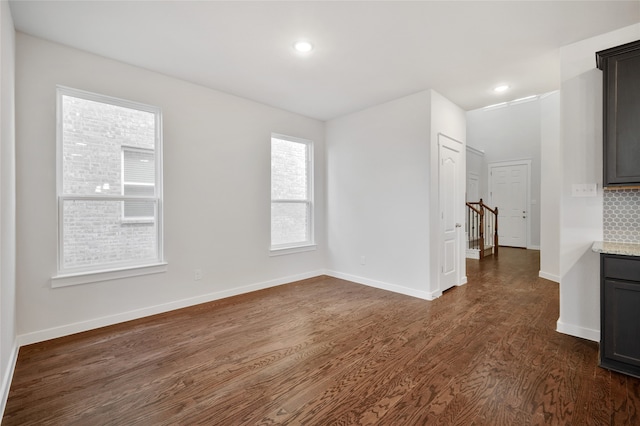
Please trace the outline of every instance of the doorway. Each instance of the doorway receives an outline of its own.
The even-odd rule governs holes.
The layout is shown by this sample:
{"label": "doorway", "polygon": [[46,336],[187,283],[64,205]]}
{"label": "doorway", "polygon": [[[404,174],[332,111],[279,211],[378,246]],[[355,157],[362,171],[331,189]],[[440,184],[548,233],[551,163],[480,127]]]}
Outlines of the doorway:
{"label": "doorway", "polygon": [[480,187],[480,177],[477,173],[471,172],[467,172],[466,196],[466,202],[477,202],[480,198],[479,193],[480,195],[479,185]]}
{"label": "doorway", "polygon": [[498,224],[499,245],[523,248],[527,248],[530,237],[530,202],[531,160],[521,160],[489,164],[489,196],[490,204],[499,208]]}

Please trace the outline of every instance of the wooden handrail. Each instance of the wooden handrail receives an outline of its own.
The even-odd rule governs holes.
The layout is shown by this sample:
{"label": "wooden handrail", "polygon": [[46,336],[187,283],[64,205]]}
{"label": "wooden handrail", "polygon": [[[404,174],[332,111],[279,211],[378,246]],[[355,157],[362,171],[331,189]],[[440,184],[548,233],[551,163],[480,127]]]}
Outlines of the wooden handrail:
{"label": "wooden handrail", "polygon": [[477,204],[479,203],[467,202],[466,201],[466,205],[471,209],[476,212],[476,213],[481,214],[481,209],[478,209],[472,206],[472,204]]}
{"label": "wooden handrail", "polygon": [[[469,224],[470,228],[468,231],[470,235],[468,236],[475,239],[476,235],[479,242],[480,260],[484,257],[485,245],[484,237],[485,223],[485,210],[489,211],[490,213],[494,215],[493,222],[494,226],[493,227],[493,252],[496,256],[498,252],[498,206],[493,209],[487,206],[481,198],[479,202],[466,202],[466,206],[471,210],[476,213],[478,219],[473,220],[479,220],[479,222],[471,223],[474,222],[470,219]],[[471,234],[471,228],[475,229],[475,225],[478,225],[478,234],[473,233],[473,237]],[[475,216],[471,215],[470,218]]]}
{"label": "wooden handrail", "polygon": [[482,206],[491,212],[495,215],[497,216],[498,214],[498,209],[497,205],[495,209],[492,209],[486,205],[484,205]]}

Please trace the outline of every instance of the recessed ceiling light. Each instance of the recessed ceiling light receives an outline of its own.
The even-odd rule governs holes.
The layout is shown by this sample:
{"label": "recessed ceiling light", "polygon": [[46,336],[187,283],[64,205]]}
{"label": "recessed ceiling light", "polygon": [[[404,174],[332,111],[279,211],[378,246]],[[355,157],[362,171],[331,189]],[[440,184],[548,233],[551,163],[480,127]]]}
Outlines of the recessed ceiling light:
{"label": "recessed ceiling light", "polygon": [[507,90],[511,86],[507,85],[501,85],[494,88],[495,93],[496,92],[503,92]]}
{"label": "recessed ceiling light", "polygon": [[313,50],[313,46],[310,42],[301,40],[302,41],[296,41],[293,45],[293,47],[297,52],[302,53],[307,53]]}

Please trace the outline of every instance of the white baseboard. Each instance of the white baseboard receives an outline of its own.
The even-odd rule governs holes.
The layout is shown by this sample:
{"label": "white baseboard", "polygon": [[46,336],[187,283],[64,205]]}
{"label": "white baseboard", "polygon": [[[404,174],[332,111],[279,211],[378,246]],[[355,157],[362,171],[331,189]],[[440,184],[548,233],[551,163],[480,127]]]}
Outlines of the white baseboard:
{"label": "white baseboard", "polygon": [[597,342],[601,341],[600,340],[600,330],[591,329],[564,323],[559,320],[557,322],[557,327],[556,331],[565,334]]}
{"label": "white baseboard", "polygon": [[457,286],[461,286],[467,284],[468,280],[467,281],[467,276],[463,276],[460,284],[457,284]]}
{"label": "white baseboard", "polygon": [[429,292],[417,290],[394,284],[387,283],[367,278],[339,272],[328,270],[324,273],[329,276],[365,285],[372,287],[406,295],[426,300],[433,300],[441,295],[442,293],[438,291],[434,292]]}
{"label": "white baseboard", "polygon": [[4,416],[5,411],[11,384],[14,373],[18,355],[19,347],[17,340],[14,342],[9,361],[4,372],[3,373],[1,386],[0,391],[0,419]]}
{"label": "white baseboard", "polygon": [[183,308],[229,297],[264,289],[319,276],[324,275],[324,270],[310,272],[289,276],[235,288],[179,300],[135,310],[107,316],[69,324],[20,335],[16,338],[18,345],[22,346],[69,335],[98,328]]}
{"label": "white baseboard", "polygon": [[539,251],[540,250],[540,246],[536,245],[531,245],[526,247],[528,248],[526,249],[531,250],[535,250]]}
{"label": "white baseboard", "polygon": [[545,271],[540,270],[539,273],[539,277],[542,278],[558,283],[560,283],[560,277],[556,275],[544,272]]}

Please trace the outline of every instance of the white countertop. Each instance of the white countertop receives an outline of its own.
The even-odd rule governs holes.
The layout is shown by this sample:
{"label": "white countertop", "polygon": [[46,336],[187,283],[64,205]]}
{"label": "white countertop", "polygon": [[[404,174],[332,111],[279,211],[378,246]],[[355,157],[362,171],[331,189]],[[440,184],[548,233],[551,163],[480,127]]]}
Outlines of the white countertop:
{"label": "white countertop", "polygon": [[612,254],[624,255],[633,256],[640,256],[640,244],[624,243],[609,242],[595,241],[592,246],[592,250],[597,253]]}

